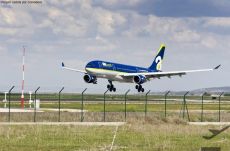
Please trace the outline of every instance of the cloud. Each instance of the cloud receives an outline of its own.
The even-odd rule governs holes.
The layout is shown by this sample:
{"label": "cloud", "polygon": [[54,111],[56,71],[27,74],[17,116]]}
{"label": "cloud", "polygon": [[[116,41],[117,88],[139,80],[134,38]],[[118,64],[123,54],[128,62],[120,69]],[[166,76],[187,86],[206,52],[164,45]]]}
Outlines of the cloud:
{"label": "cloud", "polygon": [[0,46],[0,55],[1,57],[7,55],[8,50],[7,49],[6,47]]}
{"label": "cloud", "polygon": [[5,35],[10,36],[14,36],[18,31],[18,29],[5,27],[5,28],[0,27],[0,35],[3,35],[1,36]]}
{"label": "cloud", "polygon": [[[81,22],[77,20],[72,16],[64,11],[56,8],[50,8],[48,12],[48,16],[50,20],[46,20],[42,23],[45,23],[45,25],[50,26],[51,29],[53,30],[54,34],[64,34],[68,36],[79,37],[83,36],[85,35],[87,30],[85,24],[84,26],[84,22]],[[52,21],[52,25],[51,23]]]}
{"label": "cloud", "polygon": [[1,16],[0,22],[1,26],[19,27],[24,27],[32,24],[29,23],[33,23],[32,18],[28,13],[17,8],[1,8],[0,11],[0,18]]}
{"label": "cloud", "polygon": [[187,26],[185,22],[183,21],[185,20],[173,18],[162,18],[155,16],[151,15],[150,17],[149,15],[148,21],[148,25],[146,26],[146,30],[151,33],[166,34],[168,34],[174,32],[185,30],[187,29]]}
{"label": "cloud", "polygon": [[197,32],[189,30],[187,30],[183,31],[174,33],[173,38],[172,36],[172,40],[179,42],[198,42],[200,41],[200,37],[201,37]]}
{"label": "cloud", "polygon": [[[48,18],[43,18],[40,22],[38,26],[40,28],[49,28],[56,35],[64,35],[74,37],[88,37],[95,36],[98,34],[105,35],[110,36],[108,35],[113,35],[118,31],[117,28],[122,27],[126,22],[126,18],[120,13],[113,12],[100,7],[92,7],[91,1],[89,0],[85,1],[79,0],[74,2],[74,4],[70,5],[69,5],[63,9],[61,5],[56,1],[52,1],[48,3],[49,9],[47,12]],[[72,7],[72,5],[76,5],[78,7]]]}
{"label": "cloud", "polygon": [[[150,1],[144,0],[116,0],[108,1],[74,0],[69,0],[61,2],[57,0],[50,1],[45,1],[40,7],[23,7],[1,8],[0,13],[0,52],[1,56],[0,63],[5,70],[16,79],[19,74],[17,70],[12,70],[12,65],[18,68],[21,63],[21,55],[18,51],[24,43],[28,46],[27,53],[27,68],[31,67],[31,75],[37,75],[36,77],[48,85],[56,84],[60,75],[59,70],[60,62],[64,60],[68,64],[81,69],[85,63],[91,60],[99,58],[105,60],[115,60],[115,62],[120,62],[148,67],[153,58],[153,53],[152,49],[156,50],[162,41],[167,44],[167,58],[164,62],[164,66],[171,70],[173,68],[178,69],[206,65],[210,65],[218,63],[222,60],[229,66],[228,50],[230,46],[228,43],[230,37],[228,33],[229,21],[229,17],[198,17],[203,14],[199,12],[190,12],[192,17],[188,17],[188,12],[183,16],[182,12],[191,10],[201,2],[193,1],[177,3],[178,0],[166,3],[166,1],[161,2],[157,0]],[[75,84],[82,83],[81,75],[77,75],[74,73],[62,72],[72,76],[66,80],[71,81],[75,81]],[[159,82],[161,89],[169,84],[163,80]],[[185,7],[186,10],[181,10],[183,5],[192,3],[191,8]],[[49,78],[39,76],[41,71],[48,74]],[[10,83],[13,78],[6,80],[0,82]],[[212,59],[203,61],[205,57],[210,58],[217,58],[217,60]],[[187,58],[196,58],[196,62],[193,60]],[[168,6],[175,2],[177,5]],[[70,85],[74,83],[70,82],[65,84]],[[182,85],[178,79],[177,83]],[[153,8],[152,4],[157,4]],[[171,7],[175,7],[172,12]],[[98,89],[105,88],[99,86]],[[146,12],[142,11],[146,8]],[[31,78],[31,82],[35,81]],[[212,7],[204,6],[206,8]]]}
{"label": "cloud", "polygon": [[149,14],[155,15],[161,17],[221,17],[219,16],[225,17],[229,17],[230,15],[230,6],[228,1],[227,0],[223,0],[222,2],[214,0],[172,0],[143,0],[143,2],[135,8],[135,10],[144,15],[151,15]]}
{"label": "cloud", "polygon": [[75,1],[76,0],[67,0],[63,1],[55,0],[50,0],[46,3],[49,3],[53,5],[60,6],[66,6],[73,5]]}
{"label": "cloud", "polygon": [[94,10],[94,14],[96,21],[98,24],[97,23],[97,28],[99,33],[105,35],[110,35],[114,34],[115,30],[116,30],[116,26],[120,26],[124,24],[126,21],[126,20],[121,14],[117,13],[113,13],[104,9],[99,8]]}
{"label": "cloud", "polygon": [[0,35],[5,36],[26,37],[31,35],[34,33],[33,26],[34,28],[33,20],[30,14],[17,8],[4,8],[4,7],[0,9]]}
{"label": "cloud", "polygon": [[132,36],[136,35],[137,36],[144,35],[148,35],[151,37],[163,37],[165,41],[169,41],[181,43],[181,42],[185,42],[190,43],[199,42],[201,35],[194,29],[190,28],[190,24],[194,25],[193,19],[184,19],[168,17],[161,18],[156,16],[151,15],[146,18],[147,22],[142,21],[143,25],[141,26],[140,24],[137,28],[135,27],[134,26],[134,30],[129,30],[131,31],[124,33],[129,36],[131,36],[128,34],[133,34]]}
{"label": "cloud", "polygon": [[218,45],[217,44],[216,38],[215,40],[214,37],[209,36],[207,36],[209,37],[204,37],[206,38],[202,39],[201,44],[209,48],[213,48]]}
{"label": "cloud", "polygon": [[99,2],[101,3],[99,4],[104,4],[106,6],[114,6],[119,7],[117,6],[121,7],[121,5],[126,6],[135,6],[142,2],[142,0],[103,0]]}
{"label": "cloud", "polygon": [[95,53],[104,52],[106,51],[107,52],[115,49],[116,47],[114,44],[104,38],[100,36],[96,36],[95,41],[96,39],[95,45],[91,45],[86,47],[86,51],[95,52],[93,53],[97,52]]}
{"label": "cloud", "polygon": [[207,26],[211,26],[224,27],[230,27],[230,18],[228,17],[220,17],[216,18],[210,18],[206,19],[206,21],[204,25],[207,27]]}

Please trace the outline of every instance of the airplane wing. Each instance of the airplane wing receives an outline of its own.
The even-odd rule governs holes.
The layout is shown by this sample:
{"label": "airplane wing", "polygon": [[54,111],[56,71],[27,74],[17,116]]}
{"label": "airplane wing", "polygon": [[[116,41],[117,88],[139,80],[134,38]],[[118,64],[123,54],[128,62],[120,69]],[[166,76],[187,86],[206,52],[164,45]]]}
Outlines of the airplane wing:
{"label": "airplane wing", "polygon": [[219,67],[222,65],[219,65],[214,68],[212,69],[205,69],[195,70],[179,71],[162,72],[148,72],[132,73],[122,73],[118,75],[126,77],[131,77],[141,75],[145,76],[149,78],[156,78],[165,77],[165,76],[170,78],[172,76],[179,76],[186,75],[188,73],[200,72],[211,71],[219,69]]}
{"label": "airplane wing", "polygon": [[67,68],[63,62],[62,63],[62,68],[68,70],[75,71],[75,72],[88,73],[84,70],[81,70],[75,69],[68,67]]}

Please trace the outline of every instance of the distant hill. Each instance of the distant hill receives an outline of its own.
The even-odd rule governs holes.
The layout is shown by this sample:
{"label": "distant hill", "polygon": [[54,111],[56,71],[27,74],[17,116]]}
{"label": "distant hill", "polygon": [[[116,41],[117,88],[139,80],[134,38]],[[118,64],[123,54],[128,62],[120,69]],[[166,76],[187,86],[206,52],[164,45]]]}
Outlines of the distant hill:
{"label": "distant hill", "polygon": [[[225,94],[230,94],[230,87],[213,87],[209,88],[204,88],[192,90],[188,93],[191,95],[200,95],[205,92],[211,94],[218,94],[222,92],[225,92]],[[171,91],[170,94],[173,95],[183,95],[187,92],[185,91]],[[167,92],[151,92],[152,95],[163,95]]]}
{"label": "distant hill", "polygon": [[207,88],[197,89],[190,92],[197,94],[198,93],[206,92],[209,93],[222,93],[220,92],[230,93],[230,87],[210,87],[212,88]]}

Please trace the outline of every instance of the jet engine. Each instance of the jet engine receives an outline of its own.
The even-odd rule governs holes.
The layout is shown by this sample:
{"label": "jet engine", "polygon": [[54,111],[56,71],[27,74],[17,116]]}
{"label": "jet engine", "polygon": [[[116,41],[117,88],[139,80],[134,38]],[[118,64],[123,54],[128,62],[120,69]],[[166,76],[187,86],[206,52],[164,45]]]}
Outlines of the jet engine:
{"label": "jet engine", "polygon": [[146,77],[141,75],[137,75],[139,76],[134,76],[134,79],[133,79],[135,83],[140,84],[142,84],[146,82]]}
{"label": "jet engine", "polygon": [[88,75],[90,74],[85,74],[83,78],[85,82],[89,83],[93,83],[96,84],[97,83],[97,79],[96,76]]}

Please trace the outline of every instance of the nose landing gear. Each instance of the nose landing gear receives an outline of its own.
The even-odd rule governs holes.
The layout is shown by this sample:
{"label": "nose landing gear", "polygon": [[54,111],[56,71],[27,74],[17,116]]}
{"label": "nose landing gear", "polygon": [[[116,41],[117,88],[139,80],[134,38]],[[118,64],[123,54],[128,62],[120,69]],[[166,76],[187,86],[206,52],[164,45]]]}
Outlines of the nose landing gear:
{"label": "nose landing gear", "polygon": [[144,92],[144,87],[143,89],[142,85],[136,85],[135,87],[138,91],[139,92]]}
{"label": "nose landing gear", "polygon": [[107,85],[108,90],[111,92],[114,91],[112,92],[116,92],[116,89],[112,83],[112,81],[108,80],[110,84]]}

